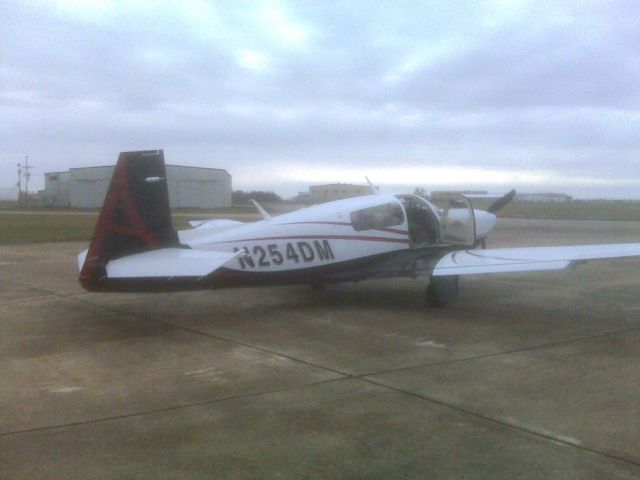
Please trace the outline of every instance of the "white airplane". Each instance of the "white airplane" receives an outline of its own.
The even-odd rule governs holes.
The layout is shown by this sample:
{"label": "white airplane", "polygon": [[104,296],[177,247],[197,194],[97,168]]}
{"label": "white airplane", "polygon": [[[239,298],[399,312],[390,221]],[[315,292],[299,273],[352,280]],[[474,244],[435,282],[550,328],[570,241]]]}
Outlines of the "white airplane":
{"label": "white airplane", "polygon": [[155,292],[291,284],[308,284],[316,288],[332,283],[394,277],[428,277],[427,300],[432,306],[441,306],[456,296],[460,275],[565,269],[572,263],[598,259],[640,256],[640,243],[575,246],[484,249],[486,239],[497,223],[495,213],[513,198],[515,191],[510,192],[484,211],[474,209],[468,199],[461,195],[449,195],[445,208],[439,208],[422,197],[409,194],[378,194],[330,202],[272,217],[256,203],[264,219],[251,223],[219,219],[190,222],[193,229],[175,232],[171,221],[163,151],[121,152],[88,250],[78,256],[81,285],[89,291],[128,291]]}

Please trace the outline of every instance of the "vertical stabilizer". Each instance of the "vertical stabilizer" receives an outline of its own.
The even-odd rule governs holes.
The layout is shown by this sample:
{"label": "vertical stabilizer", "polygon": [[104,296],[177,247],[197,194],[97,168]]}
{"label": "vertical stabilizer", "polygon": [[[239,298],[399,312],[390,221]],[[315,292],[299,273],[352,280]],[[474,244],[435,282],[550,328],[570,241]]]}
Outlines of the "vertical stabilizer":
{"label": "vertical stabilizer", "polygon": [[164,155],[162,150],[123,152],[119,156],[111,181],[80,275],[80,282],[86,290],[100,290],[101,281],[106,278],[106,266],[109,261],[129,255],[162,248],[179,246],[178,236],[172,225],[164,161]]}

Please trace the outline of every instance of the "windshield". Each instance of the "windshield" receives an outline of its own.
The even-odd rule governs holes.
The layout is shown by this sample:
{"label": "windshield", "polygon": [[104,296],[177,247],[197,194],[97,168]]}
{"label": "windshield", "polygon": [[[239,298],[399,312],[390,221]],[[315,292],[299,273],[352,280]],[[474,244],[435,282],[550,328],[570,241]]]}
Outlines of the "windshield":
{"label": "windshield", "polygon": [[400,225],[404,223],[404,215],[399,204],[395,203],[388,203],[351,212],[350,216],[353,227],[356,231],[385,228]]}

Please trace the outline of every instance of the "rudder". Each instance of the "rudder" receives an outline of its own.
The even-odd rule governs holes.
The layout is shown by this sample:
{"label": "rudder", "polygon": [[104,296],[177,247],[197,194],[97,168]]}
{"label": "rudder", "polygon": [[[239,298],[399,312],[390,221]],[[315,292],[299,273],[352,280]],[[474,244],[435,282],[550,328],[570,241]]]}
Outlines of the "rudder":
{"label": "rudder", "polygon": [[94,232],[79,278],[80,282],[84,288],[91,291],[98,290],[106,277],[106,265],[111,260],[138,253],[155,249],[180,246],[177,233],[172,226],[163,150],[121,152],[120,154]]}

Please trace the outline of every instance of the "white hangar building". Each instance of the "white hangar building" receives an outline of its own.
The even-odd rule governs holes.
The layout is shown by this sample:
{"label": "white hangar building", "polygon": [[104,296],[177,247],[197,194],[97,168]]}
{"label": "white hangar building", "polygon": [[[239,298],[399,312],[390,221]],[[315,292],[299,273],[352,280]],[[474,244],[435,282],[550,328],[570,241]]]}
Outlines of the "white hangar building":
{"label": "white hangar building", "polygon": [[[170,204],[171,208],[218,208],[231,206],[232,191],[231,184],[231,175],[225,170],[221,169],[171,165],[166,165],[166,169]],[[45,173],[45,188],[40,193],[43,203],[53,206],[80,208],[100,208],[106,195],[115,166],[99,166],[95,167],[72,168],[66,172],[51,172]]]}

